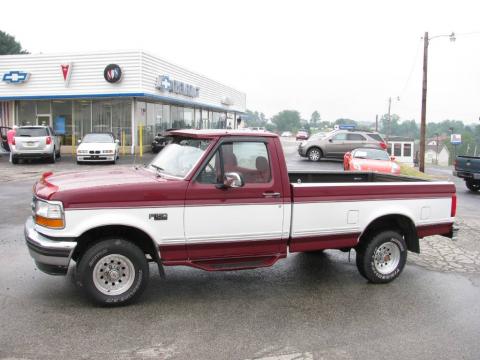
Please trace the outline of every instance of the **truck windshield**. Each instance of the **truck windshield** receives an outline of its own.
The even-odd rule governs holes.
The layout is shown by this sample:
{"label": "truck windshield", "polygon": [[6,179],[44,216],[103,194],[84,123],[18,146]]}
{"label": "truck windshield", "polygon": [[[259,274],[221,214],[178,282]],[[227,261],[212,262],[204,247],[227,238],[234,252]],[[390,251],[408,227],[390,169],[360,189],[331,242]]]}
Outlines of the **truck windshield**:
{"label": "truck windshield", "polygon": [[206,139],[182,138],[174,137],[170,144],[167,145],[152,161],[149,166],[161,174],[171,175],[177,177],[185,177],[195,164],[201,157],[207,148],[210,142],[211,141]]}

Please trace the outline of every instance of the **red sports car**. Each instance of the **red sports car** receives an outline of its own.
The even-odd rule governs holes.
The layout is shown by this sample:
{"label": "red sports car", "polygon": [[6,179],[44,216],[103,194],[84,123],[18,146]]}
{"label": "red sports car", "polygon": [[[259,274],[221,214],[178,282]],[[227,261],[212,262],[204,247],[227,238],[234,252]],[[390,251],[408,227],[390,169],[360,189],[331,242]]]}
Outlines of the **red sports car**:
{"label": "red sports car", "polygon": [[307,131],[299,130],[301,131],[298,131],[296,136],[296,140],[307,140],[309,137],[309,135]]}
{"label": "red sports car", "polygon": [[400,174],[400,166],[394,161],[395,157],[390,157],[386,151],[377,149],[367,148],[359,148],[347,153],[344,156],[344,170],[349,171],[367,171],[387,173],[396,175]]}

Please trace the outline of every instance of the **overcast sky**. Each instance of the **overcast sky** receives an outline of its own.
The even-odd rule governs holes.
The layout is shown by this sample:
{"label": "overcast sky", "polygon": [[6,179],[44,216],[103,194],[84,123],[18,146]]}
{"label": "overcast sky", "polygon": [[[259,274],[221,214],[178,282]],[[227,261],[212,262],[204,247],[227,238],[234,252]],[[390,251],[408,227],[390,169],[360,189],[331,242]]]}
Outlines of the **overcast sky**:
{"label": "overcast sky", "polygon": [[284,109],[297,109],[307,120],[314,110],[318,110],[325,121],[343,117],[363,121],[373,121],[376,114],[387,113],[388,98],[400,96],[400,101],[392,101],[392,111],[404,119],[420,119],[421,76],[423,49],[422,36],[426,30],[432,36],[457,32],[457,42],[451,43],[447,37],[432,40],[429,49],[429,81],[427,122],[455,119],[479,123],[480,105],[480,1],[397,1],[340,0],[330,1],[262,1],[258,0],[220,1],[140,1],[16,1],[2,2],[2,18],[0,29],[14,35],[31,53],[71,52],[100,50],[141,49],[247,93],[247,108],[265,112],[268,117]]}

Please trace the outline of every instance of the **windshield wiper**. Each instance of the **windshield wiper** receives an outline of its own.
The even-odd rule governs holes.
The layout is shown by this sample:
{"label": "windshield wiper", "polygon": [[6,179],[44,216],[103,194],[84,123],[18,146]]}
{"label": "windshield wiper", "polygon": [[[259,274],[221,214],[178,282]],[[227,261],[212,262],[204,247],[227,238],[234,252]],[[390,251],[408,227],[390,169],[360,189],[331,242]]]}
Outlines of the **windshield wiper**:
{"label": "windshield wiper", "polygon": [[158,176],[162,176],[163,174],[162,175],[161,171],[166,171],[163,168],[153,164],[148,164],[155,169],[156,169],[157,173]]}

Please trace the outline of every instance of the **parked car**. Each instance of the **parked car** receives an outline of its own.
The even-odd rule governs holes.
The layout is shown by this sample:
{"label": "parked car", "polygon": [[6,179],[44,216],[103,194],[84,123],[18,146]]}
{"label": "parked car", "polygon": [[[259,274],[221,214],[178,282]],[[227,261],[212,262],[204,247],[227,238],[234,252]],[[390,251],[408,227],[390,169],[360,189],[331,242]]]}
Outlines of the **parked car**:
{"label": "parked car", "polygon": [[8,131],[12,129],[12,128],[4,126],[0,126],[0,149],[2,152],[6,152],[9,153],[10,151],[10,147],[8,143],[7,134]]}
{"label": "parked car", "polygon": [[384,140],[379,133],[366,131],[352,130],[335,130],[323,137],[312,137],[308,140],[301,143],[298,148],[298,152],[300,156],[305,157],[312,161],[318,161],[323,158],[330,158],[343,159],[345,153],[357,148],[367,148],[386,149],[387,146]]}
{"label": "parked car", "polygon": [[264,127],[252,127],[248,128],[252,131],[255,131],[266,132],[266,128]]}
{"label": "parked car", "polygon": [[13,164],[18,164],[20,159],[45,159],[52,163],[54,163],[61,155],[61,145],[60,140],[51,127],[47,126],[20,126],[16,131],[11,148]]}
{"label": "parked car", "polygon": [[292,132],[288,131],[285,131],[281,133],[281,137],[291,137],[293,136]]}
{"label": "parked car", "polygon": [[115,164],[119,157],[119,140],[115,139],[112,133],[90,133],[85,135],[83,139],[78,139],[79,145],[76,152],[77,164],[80,164],[86,162],[109,162]]}
{"label": "parked car", "polygon": [[163,135],[159,133],[159,134],[156,135],[151,145],[152,151],[153,153],[157,153],[161,151],[168,143],[170,140],[171,139],[167,136]]}
{"label": "parked car", "polygon": [[395,157],[390,155],[384,150],[368,148],[359,148],[345,154],[344,157],[344,170],[349,171],[366,171],[388,173],[396,175],[400,175],[400,166],[395,161]]}
{"label": "parked car", "polygon": [[454,163],[454,168],[453,175],[464,179],[467,187],[470,191],[475,192],[480,191],[480,157],[464,156],[457,156],[457,157]]}
{"label": "parked car", "polygon": [[296,136],[296,140],[307,140],[309,136],[308,132],[303,130],[301,130],[297,132]]}
{"label": "parked car", "polygon": [[406,263],[407,251],[420,252],[419,239],[432,234],[455,238],[458,230],[453,226],[456,209],[455,185],[450,182],[433,182],[388,174],[308,171],[288,171],[280,139],[276,134],[227,130],[177,130],[170,133],[172,140],[147,166],[55,175],[47,172],[34,186],[33,214],[25,223],[25,236],[30,253],[40,270],[50,274],[66,274],[70,263],[76,261],[76,284],[94,301],[103,305],[120,305],[134,301],[146,287],[149,277],[149,262],[156,262],[162,275],[164,266],[184,265],[209,271],[227,271],[271,266],[290,253],[316,251],[325,249],[356,250],[356,264],[360,274],[373,283],[388,283],[400,275]]}

